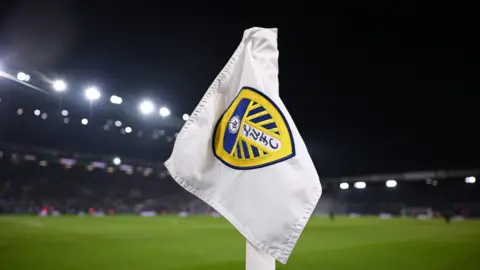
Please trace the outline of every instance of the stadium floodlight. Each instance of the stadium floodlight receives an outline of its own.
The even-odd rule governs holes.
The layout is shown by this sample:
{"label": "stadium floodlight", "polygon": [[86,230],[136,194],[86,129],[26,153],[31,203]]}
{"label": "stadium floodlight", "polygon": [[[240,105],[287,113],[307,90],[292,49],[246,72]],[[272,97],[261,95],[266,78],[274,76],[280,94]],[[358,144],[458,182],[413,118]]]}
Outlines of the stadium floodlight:
{"label": "stadium floodlight", "polygon": [[150,114],[154,111],[155,107],[153,103],[154,102],[152,102],[148,100],[143,100],[139,105],[139,110],[140,110],[142,114]]}
{"label": "stadium floodlight", "polygon": [[132,128],[130,127],[126,127],[125,130],[126,133],[131,133],[132,132]]}
{"label": "stadium floodlight", "polygon": [[63,114],[61,115],[65,117],[68,116],[69,112],[66,110],[62,110],[61,114]]}
{"label": "stadium floodlight", "polygon": [[364,182],[356,182],[355,184],[354,182],[354,187],[358,189],[364,189],[366,187],[366,183]]}
{"label": "stadium floodlight", "polygon": [[88,87],[85,92],[87,99],[91,100],[90,101],[94,100],[98,100],[99,99],[101,95],[98,89],[94,87]]}
{"label": "stadium floodlight", "polygon": [[187,114],[183,114],[182,118],[183,118],[184,121],[187,121],[189,119],[189,115]]}
{"label": "stadium floodlight", "polygon": [[36,109],[34,112],[35,117],[36,116],[39,116],[41,114],[40,110]]}
{"label": "stadium floodlight", "polygon": [[58,92],[62,92],[66,90],[67,88],[67,86],[65,82],[61,80],[55,80],[52,84],[53,89]]}
{"label": "stadium floodlight", "polygon": [[84,118],[81,120],[81,122],[83,125],[87,125],[88,123],[88,119]]}
{"label": "stadium floodlight", "polygon": [[339,185],[340,189],[344,190],[349,188],[349,184],[344,182],[345,183],[342,183]]}
{"label": "stadium floodlight", "polygon": [[23,72],[19,72],[18,74],[17,72],[17,79],[20,81],[28,82],[30,79],[30,75],[27,74]]}
{"label": "stadium floodlight", "polygon": [[397,184],[396,180],[387,180],[386,182],[386,186],[389,188],[393,188],[397,186]]}
{"label": "stadium floodlight", "polygon": [[121,127],[122,126],[122,122],[117,120],[116,122],[115,120],[115,126],[117,127]]}
{"label": "stadium floodlight", "polygon": [[48,116],[47,113],[42,113],[41,118],[44,120],[46,120]]}
{"label": "stadium floodlight", "polygon": [[123,100],[121,97],[114,95],[112,95],[110,99],[110,102],[114,104],[122,104]]}
{"label": "stadium floodlight", "polygon": [[474,176],[470,176],[465,178],[465,183],[472,184],[476,182],[476,178]]}
{"label": "stadium floodlight", "polygon": [[160,107],[159,113],[162,117],[166,117],[170,115],[171,112],[170,111],[167,107],[162,107],[161,109]]}
{"label": "stadium floodlight", "polygon": [[113,164],[117,166],[121,164],[121,159],[119,157],[115,157],[113,160]]}

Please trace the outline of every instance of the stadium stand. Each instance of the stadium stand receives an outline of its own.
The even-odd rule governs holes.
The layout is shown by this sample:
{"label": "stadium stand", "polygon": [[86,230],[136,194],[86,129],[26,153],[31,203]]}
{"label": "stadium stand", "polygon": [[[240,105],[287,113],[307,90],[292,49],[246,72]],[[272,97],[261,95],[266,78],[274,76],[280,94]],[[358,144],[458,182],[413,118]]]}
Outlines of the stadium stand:
{"label": "stadium stand", "polygon": [[201,209],[197,208],[198,201],[180,188],[168,175],[165,170],[155,172],[148,162],[141,166],[136,166],[124,164],[117,166],[93,159],[89,163],[86,159],[73,161],[74,159],[59,158],[45,153],[41,154],[22,154],[6,151],[2,151],[0,162],[0,213],[30,213],[35,214],[45,207],[57,210],[63,213],[77,214],[81,212],[86,212],[91,208],[101,212],[130,213],[137,213],[148,210],[168,212],[190,211],[203,212],[209,209],[205,206]]}
{"label": "stadium stand", "polygon": [[348,189],[343,190],[338,187],[338,183],[332,183],[324,185],[324,193],[319,204],[318,212],[326,213],[332,211],[339,213],[357,213],[375,215],[382,213],[389,213],[395,215],[401,215],[402,209],[407,207],[426,208],[431,208],[438,215],[446,211],[453,211],[455,214],[470,217],[480,217],[480,190],[477,185],[466,183],[465,178],[455,177],[451,177],[440,180],[427,179],[415,181],[399,181],[397,186],[393,188],[387,188],[384,181],[370,182],[366,182],[367,186],[363,189],[356,189],[352,187]]}
{"label": "stadium stand", "polygon": [[[63,213],[77,214],[92,208],[105,212],[112,211],[116,213],[139,213],[146,210],[161,212],[179,212],[204,213],[212,210],[178,186],[170,177],[160,162],[154,163],[148,160],[124,159],[120,165],[113,164],[111,156],[76,154],[68,154],[64,152],[37,148],[27,148],[30,152],[23,151],[18,147],[2,150],[0,162],[0,213],[38,213],[42,207],[51,207]],[[366,182],[366,189],[357,189],[352,186],[348,189],[339,189],[339,183],[326,180],[324,184],[324,192],[316,212],[318,215],[333,212],[340,214],[356,213],[366,215],[377,215],[384,213],[400,215],[404,207],[418,207],[431,208],[438,215],[445,211],[452,211],[457,215],[472,217],[480,217],[480,190],[477,185],[465,183],[465,178],[454,177],[440,180],[400,181],[395,188],[387,188],[384,181]]]}

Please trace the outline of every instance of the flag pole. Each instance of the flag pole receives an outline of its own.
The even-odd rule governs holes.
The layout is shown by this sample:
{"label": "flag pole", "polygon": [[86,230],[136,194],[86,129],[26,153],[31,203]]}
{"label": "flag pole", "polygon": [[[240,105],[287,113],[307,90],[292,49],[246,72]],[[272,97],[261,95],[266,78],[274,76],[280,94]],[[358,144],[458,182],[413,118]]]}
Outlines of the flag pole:
{"label": "flag pole", "polygon": [[257,249],[252,245],[251,245],[249,241],[246,241],[246,270],[275,270],[275,259],[269,255],[264,252]]}

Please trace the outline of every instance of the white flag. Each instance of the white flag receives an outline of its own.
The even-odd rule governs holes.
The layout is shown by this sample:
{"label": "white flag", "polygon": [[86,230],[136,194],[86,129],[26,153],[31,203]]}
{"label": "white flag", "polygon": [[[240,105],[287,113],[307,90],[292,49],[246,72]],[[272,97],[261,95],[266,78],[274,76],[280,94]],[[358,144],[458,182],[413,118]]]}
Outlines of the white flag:
{"label": "white flag", "polygon": [[[294,123],[279,96],[277,34],[277,29],[252,28],[245,31],[241,43],[227,64],[214,81],[191,116],[178,135],[171,156],[165,164],[174,179],[183,187],[210,205],[230,222],[257,248],[266,252],[282,263],[286,263],[294,246],[319,200],[322,191],[318,175],[304,143]],[[285,91],[296,91],[296,89],[285,89]]]}

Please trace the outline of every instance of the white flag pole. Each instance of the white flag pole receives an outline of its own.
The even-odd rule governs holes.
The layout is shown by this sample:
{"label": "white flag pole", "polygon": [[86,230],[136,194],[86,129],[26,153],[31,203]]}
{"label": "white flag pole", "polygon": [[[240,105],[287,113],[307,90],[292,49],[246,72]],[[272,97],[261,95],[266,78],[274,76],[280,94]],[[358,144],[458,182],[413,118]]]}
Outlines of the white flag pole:
{"label": "white flag pole", "polygon": [[269,255],[262,251],[258,250],[252,245],[251,245],[249,241],[246,241],[246,270],[275,270],[275,259]]}

